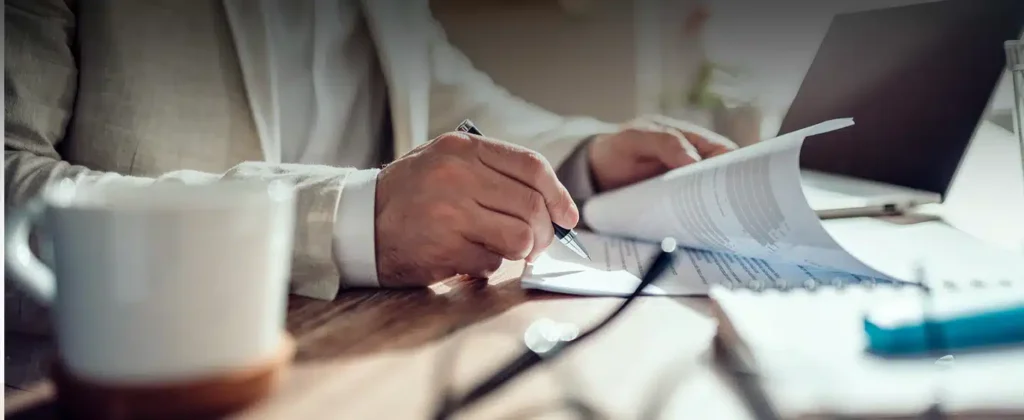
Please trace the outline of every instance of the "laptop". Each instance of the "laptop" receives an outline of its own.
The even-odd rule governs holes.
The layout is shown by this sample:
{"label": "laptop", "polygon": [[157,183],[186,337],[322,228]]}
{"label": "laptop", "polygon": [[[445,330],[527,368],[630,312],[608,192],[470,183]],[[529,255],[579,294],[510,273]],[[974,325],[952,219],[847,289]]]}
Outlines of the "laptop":
{"label": "laptop", "polygon": [[854,117],[855,126],[807,139],[801,151],[800,162],[805,196],[821,218],[899,214],[919,205],[943,202],[957,169],[997,87],[1005,67],[1003,41],[1017,38],[1024,27],[1024,0],[949,0],[838,15],[834,18],[792,104],[782,122],[780,132],[788,132],[834,118]]}

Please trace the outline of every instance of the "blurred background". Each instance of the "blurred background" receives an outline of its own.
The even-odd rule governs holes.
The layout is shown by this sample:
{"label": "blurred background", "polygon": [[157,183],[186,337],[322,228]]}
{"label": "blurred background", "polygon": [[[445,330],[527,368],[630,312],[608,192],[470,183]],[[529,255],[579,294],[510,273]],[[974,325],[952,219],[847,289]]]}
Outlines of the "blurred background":
{"label": "blurred background", "polygon": [[[795,95],[834,14],[932,1],[926,0],[622,0],[431,0],[431,5],[452,41],[480,68],[517,95],[559,113],[592,115],[616,123],[640,114],[659,113],[684,118],[715,129],[714,109],[732,109],[731,114],[743,116],[745,106],[756,108],[765,117],[756,129],[759,134],[733,134],[738,137],[772,137],[778,132],[778,121]],[[989,113],[989,119],[1011,130],[1012,89],[1008,77],[1003,78]],[[728,116],[719,118],[718,131],[729,131]]]}

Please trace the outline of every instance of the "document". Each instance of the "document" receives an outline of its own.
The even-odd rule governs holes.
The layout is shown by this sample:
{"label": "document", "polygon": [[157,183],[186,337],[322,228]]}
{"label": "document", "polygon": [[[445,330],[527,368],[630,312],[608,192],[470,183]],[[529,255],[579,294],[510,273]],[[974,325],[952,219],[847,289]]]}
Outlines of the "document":
{"label": "document", "polygon": [[649,294],[705,295],[711,284],[776,288],[870,281],[891,283],[911,281],[894,277],[869,266],[848,252],[830,235],[804,197],[800,178],[799,151],[806,138],[854,125],[852,118],[828,121],[680,168],[650,180],[594,197],[581,209],[589,226],[601,236],[581,234],[580,240],[595,256],[594,262],[581,261],[558,247],[551,247],[546,254],[533,263],[523,280],[524,287],[583,294],[629,294],[637,284],[645,263],[657,252],[656,244],[670,236],[683,247],[673,269],[651,287]]}
{"label": "document", "polygon": [[[782,262],[773,262],[765,259],[703,249],[685,247],[678,250],[672,266],[656,281],[644,290],[644,295],[681,296],[706,296],[713,285],[758,290],[768,289],[813,288],[820,285],[875,284],[893,284],[892,279],[864,276],[811,266]],[[658,244],[632,239],[598,235],[583,231],[577,232],[579,240],[587,245],[593,259],[586,260],[564,247],[551,247],[526,269],[522,281],[522,287],[570,294],[610,296],[627,296],[633,292],[659,249]]]}

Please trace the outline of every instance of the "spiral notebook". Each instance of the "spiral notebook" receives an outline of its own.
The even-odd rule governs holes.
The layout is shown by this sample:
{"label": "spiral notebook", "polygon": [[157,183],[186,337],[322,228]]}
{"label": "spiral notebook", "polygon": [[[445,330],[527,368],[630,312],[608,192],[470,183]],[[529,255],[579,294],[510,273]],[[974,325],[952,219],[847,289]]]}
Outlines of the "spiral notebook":
{"label": "spiral notebook", "polygon": [[859,418],[926,418],[925,413],[940,413],[947,418],[1019,418],[1024,415],[1024,346],[1009,346],[969,351],[952,351],[945,357],[940,353],[928,356],[882,357],[867,351],[867,340],[863,320],[874,312],[894,310],[936,314],[962,311],[964,307],[978,308],[1024,304],[1024,282],[974,282],[938,282],[928,295],[919,287],[859,286],[840,288],[756,291],[715,286],[710,293],[719,327],[716,340],[742,395],[758,418],[854,417]]}

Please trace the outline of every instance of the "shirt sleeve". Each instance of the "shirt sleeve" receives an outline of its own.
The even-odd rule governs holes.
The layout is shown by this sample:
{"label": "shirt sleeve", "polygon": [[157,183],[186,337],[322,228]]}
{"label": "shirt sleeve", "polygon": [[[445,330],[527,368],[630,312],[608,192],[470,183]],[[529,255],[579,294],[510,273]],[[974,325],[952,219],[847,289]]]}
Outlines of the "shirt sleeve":
{"label": "shirt sleeve", "polygon": [[[376,182],[380,169],[368,169],[353,172],[346,177],[338,205],[333,246],[335,259],[340,271],[342,285],[346,287],[380,287],[377,276],[375,248],[375,202]],[[585,147],[591,141],[587,138],[557,170],[557,175],[575,200],[582,201],[595,194]]]}
{"label": "shirt sleeve", "polygon": [[594,184],[590,170],[586,150],[593,137],[589,137],[580,144],[556,171],[556,175],[576,202],[579,203],[589,198],[595,194],[595,189]]}
{"label": "shirt sleeve", "polygon": [[375,200],[376,182],[380,169],[358,170],[348,175],[345,180],[337,209],[333,246],[335,259],[339,268],[342,285],[346,287],[379,287],[376,265],[375,244]]}

